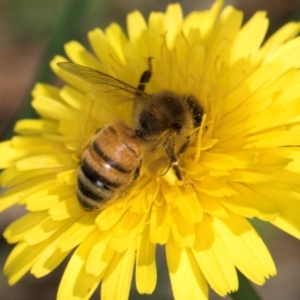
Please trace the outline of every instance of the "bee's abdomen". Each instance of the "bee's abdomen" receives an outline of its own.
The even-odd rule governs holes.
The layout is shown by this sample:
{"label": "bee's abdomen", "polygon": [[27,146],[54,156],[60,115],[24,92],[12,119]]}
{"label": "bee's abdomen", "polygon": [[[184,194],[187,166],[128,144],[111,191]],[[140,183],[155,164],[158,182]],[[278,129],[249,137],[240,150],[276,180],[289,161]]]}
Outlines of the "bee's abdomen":
{"label": "bee's abdomen", "polygon": [[85,210],[90,211],[105,207],[112,200],[121,196],[136,178],[139,171],[141,161],[139,145],[134,137],[130,137],[123,131],[121,125],[116,125],[118,124],[105,127],[98,132],[90,146],[84,152],[78,172],[77,178],[78,184],[77,191],[77,195],[80,203]]}

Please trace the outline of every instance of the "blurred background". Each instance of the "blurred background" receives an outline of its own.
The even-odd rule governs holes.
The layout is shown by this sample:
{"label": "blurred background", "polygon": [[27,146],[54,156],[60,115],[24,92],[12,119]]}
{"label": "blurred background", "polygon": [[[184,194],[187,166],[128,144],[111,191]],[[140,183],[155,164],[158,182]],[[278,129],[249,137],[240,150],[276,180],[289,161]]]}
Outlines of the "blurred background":
{"label": "blurred background", "polygon": [[[87,45],[86,32],[96,27],[104,28],[115,20],[125,28],[127,14],[136,9],[142,12],[147,19],[150,11],[156,10],[165,11],[167,4],[173,2],[165,0],[87,0],[83,1],[69,0],[0,0],[0,140],[8,139],[12,134],[12,126],[17,119],[35,117],[34,113],[30,106],[30,92],[36,81],[54,83],[55,79],[48,66],[50,59],[57,54],[63,54],[63,44],[71,39],[75,39]],[[267,244],[278,268],[278,275],[270,280],[262,287],[254,287],[264,300],[293,300],[300,299],[300,242],[284,233],[268,225],[263,225],[256,222],[255,225]],[[35,279],[32,275],[27,275],[13,287],[8,286],[6,278],[0,273],[0,299],[7,300],[30,300],[35,299],[54,300],[62,272],[65,266],[63,265],[47,277],[40,279]],[[225,4],[231,4],[244,11],[245,21],[257,10],[266,10],[270,19],[269,35],[287,21],[300,19],[300,0],[226,0]],[[158,251],[159,261],[159,278],[157,288],[152,296],[138,295],[133,284],[130,299],[172,299],[172,295],[167,272],[165,265],[164,250],[160,247]],[[185,0],[180,2],[186,15],[194,9],[205,9],[210,7],[214,0]],[[24,213],[21,208],[12,208],[0,215],[0,234],[7,225]],[[4,239],[0,237],[0,268],[2,269],[6,258],[13,246],[6,244]],[[211,292],[211,300],[227,299],[231,297],[221,298]],[[92,299],[100,299],[98,289]]]}

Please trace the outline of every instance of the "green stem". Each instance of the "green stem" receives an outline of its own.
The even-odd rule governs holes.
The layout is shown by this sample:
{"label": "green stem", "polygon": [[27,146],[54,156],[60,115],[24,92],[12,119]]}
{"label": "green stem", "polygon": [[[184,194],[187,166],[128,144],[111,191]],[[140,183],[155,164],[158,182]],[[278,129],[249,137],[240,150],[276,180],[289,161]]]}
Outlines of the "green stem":
{"label": "green stem", "polygon": [[261,300],[261,298],[259,297],[247,278],[242,274],[238,271],[239,286],[239,290],[236,292],[229,295],[235,300]]}
{"label": "green stem", "polygon": [[[42,59],[41,68],[33,82],[30,86],[30,91],[35,83],[36,82],[50,82],[53,77],[53,73],[50,68],[49,63],[50,61],[55,55],[64,53],[63,46],[66,42],[73,38],[76,33],[77,32],[90,1],[82,0],[81,1],[75,0],[66,0],[57,17],[56,23],[49,39],[48,44]],[[13,129],[15,120],[26,118],[33,118],[38,117],[30,104],[31,100],[30,92],[29,90],[26,97],[22,102],[22,104],[15,116],[9,123],[7,127],[4,139],[10,138],[13,134]]]}

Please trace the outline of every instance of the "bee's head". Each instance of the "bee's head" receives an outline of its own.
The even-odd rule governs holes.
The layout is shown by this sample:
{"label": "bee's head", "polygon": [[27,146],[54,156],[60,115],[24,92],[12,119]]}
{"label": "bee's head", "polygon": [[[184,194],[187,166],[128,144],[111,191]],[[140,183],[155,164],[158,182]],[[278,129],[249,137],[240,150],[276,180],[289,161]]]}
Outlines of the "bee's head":
{"label": "bee's head", "polygon": [[150,140],[154,139],[162,134],[167,128],[166,124],[162,121],[158,119],[150,112],[146,110],[145,110],[140,114],[139,119],[139,121],[136,128],[140,133],[141,137],[145,140]]}
{"label": "bee's head", "polygon": [[185,110],[186,110],[180,97],[182,97],[170,91],[161,91],[151,95],[147,102],[143,104],[137,105],[138,112],[136,112],[136,128],[140,133],[144,140],[151,140],[163,135],[164,133],[169,134],[179,134],[184,126],[186,126],[187,120]]}

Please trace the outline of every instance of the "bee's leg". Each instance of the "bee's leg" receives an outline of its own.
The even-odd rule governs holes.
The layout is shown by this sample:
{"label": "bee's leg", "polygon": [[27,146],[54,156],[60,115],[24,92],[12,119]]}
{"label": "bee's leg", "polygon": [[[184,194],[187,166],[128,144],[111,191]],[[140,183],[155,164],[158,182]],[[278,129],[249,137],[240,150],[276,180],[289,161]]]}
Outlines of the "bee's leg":
{"label": "bee's leg", "polygon": [[181,170],[181,169],[178,164],[178,156],[175,154],[174,154],[175,156],[173,161],[172,164],[173,169],[176,177],[179,182],[178,184],[181,186],[186,186],[193,187],[193,183],[185,180],[185,179]]}
{"label": "bee's leg", "polygon": [[174,153],[173,157],[172,158],[172,167],[174,171],[175,175],[179,181],[182,181],[183,179],[183,174],[178,164],[178,156]]}
{"label": "bee's leg", "polygon": [[191,185],[191,183],[187,182],[184,181],[184,177],[182,172],[178,164],[178,159],[179,155],[183,153],[188,147],[190,144],[190,136],[187,136],[185,141],[180,148],[177,154],[175,153],[173,153],[172,158],[172,165],[175,175],[179,181],[181,181],[186,185]]}
{"label": "bee's leg", "polygon": [[[141,91],[144,91],[145,89],[146,83],[148,83],[151,77],[152,73],[152,67],[151,63],[152,57],[149,57],[148,60],[148,70],[144,71],[140,78],[140,80],[137,89]],[[138,95],[138,92],[137,93]]]}
{"label": "bee's leg", "polygon": [[186,140],[182,145],[179,150],[177,154],[178,155],[182,154],[188,147],[190,144],[190,136],[188,136],[187,135]]}

